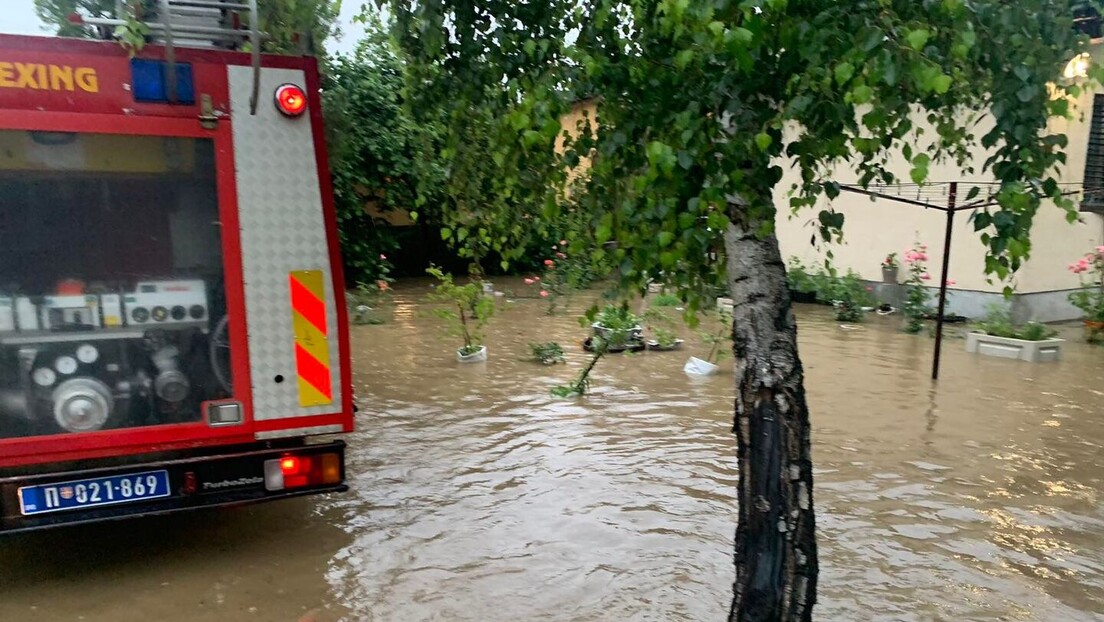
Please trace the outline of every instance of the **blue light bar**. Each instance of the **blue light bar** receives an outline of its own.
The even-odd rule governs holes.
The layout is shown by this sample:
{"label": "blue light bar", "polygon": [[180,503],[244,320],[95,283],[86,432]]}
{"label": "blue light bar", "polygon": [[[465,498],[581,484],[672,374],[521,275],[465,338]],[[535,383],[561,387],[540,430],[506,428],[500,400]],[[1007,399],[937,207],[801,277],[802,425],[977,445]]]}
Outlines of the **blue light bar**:
{"label": "blue light bar", "polygon": [[[131,59],[132,79],[132,88],[135,101],[150,103],[169,103],[167,89],[167,64],[163,61],[136,59]],[[195,103],[194,87],[192,65],[185,63],[176,63],[176,103],[190,105]]]}

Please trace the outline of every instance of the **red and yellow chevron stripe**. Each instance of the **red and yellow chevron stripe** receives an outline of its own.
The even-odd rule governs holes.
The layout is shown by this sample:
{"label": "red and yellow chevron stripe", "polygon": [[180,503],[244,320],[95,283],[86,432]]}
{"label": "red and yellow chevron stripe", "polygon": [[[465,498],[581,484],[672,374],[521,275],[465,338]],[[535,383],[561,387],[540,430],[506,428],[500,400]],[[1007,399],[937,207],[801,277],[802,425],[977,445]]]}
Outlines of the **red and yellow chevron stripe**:
{"label": "red and yellow chevron stripe", "polygon": [[333,389],[330,370],[330,359],[324,283],[324,272],[315,270],[291,272],[289,276],[300,406],[305,407],[333,404]]}

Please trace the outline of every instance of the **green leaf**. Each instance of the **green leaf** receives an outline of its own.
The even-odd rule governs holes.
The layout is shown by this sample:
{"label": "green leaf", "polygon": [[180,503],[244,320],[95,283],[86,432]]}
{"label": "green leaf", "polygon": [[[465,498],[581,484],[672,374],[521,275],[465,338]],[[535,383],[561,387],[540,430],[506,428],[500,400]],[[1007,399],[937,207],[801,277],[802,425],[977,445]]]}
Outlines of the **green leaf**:
{"label": "green leaf", "polygon": [[916,50],[922,50],[930,38],[931,34],[927,29],[914,29],[905,34],[905,39],[910,48]]}
{"label": "green leaf", "polygon": [[928,174],[928,169],[930,162],[930,157],[925,153],[920,153],[914,157],[912,161],[913,167],[910,172],[910,176],[913,182],[919,184],[923,183],[926,179]]}
{"label": "green leaf", "polygon": [[1026,85],[1016,92],[1017,99],[1025,104],[1029,102],[1037,95],[1037,89],[1031,85]]}
{"label": "green leaf", "polygon": [[842,86],[851,79],[854,73],[854,66],[850,63],[846,61],[837,65],[836,66],[834,71],[836,83]]}
{"label": "green leaf", "polygon": [[684,151],[680,151],[678,155],[678,160],[679,166],[685,170],[689,170],[693,164],[693,158],[688,152]]}
{"label": "green leaf", "polygon": [[675,236],[673,233],[666,231],[662,231],[658,234],[657,239],[658,243],[661,248],[665,248],[669,246],[674,240]]}
{"label": "green leaf", "polygon": [[980,192],[980,187],[975,186],[970,189],[967,195],[965,200],[970,201],[977,197]]}
{"label": "green leaf", "polygon": [[941,74],[934,79],[933,85],[933,89],[936,93],[941,95],[947,92],[952,84],[952,78],[945,74]]}
{"label": "green leaf", "polygon": [[851,92],[851,99],[852,103],[859,105],[870,102],[873,97],[873,89],[864,84],[855,87]]}
{"label": "green leaf", "polygon": [[452,236],[453,232],[450,228],[445,227],[441,229],[441,238],[445,241],[449,240]]}
{"label": "green leaf", "polygon": [[680,69],[684,69],[693,61],[695,54],[694,50],[690,49],[686,49],[677,53],[674,60],[675,66]]}
{"label": "green leaf", "polygon": [[773,141],[772,137],[768,134],[764,132],[761,132],[755,135],[755,141],[756,145],[760,150],[765,152],[769,148]]}

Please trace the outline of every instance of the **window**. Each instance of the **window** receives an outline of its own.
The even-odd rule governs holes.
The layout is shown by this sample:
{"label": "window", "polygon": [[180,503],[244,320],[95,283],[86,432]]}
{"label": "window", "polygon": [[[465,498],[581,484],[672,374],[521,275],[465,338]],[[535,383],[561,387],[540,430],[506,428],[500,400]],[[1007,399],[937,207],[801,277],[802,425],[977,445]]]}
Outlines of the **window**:
{"label": "window", "polygon": [[1086,158],[1083,185],[1085,192],[1080,211],[1104,213],[1104,95],[1096,94],[1094,100]]}

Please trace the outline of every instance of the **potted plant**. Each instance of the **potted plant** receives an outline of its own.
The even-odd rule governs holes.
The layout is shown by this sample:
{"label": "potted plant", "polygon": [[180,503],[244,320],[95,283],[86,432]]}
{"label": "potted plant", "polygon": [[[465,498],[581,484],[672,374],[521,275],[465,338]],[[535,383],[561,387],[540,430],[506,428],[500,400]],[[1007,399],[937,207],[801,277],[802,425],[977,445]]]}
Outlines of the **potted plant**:
{"label": "potted plant", "polygon": [[529,344],[531,351],[533,360],[548,365],[552,365],[565,362],[565,356],[563,348],[557,342],[547,342],[545,343],[533,343]]}
{"label": "potted plant", "polygon": [[701,333],[702,341],[710,345],[710,349],[705,359],[691,356],[684,366],[684,373],[693,376],[709,376],[717,373],[720,368],[717,363],[721,357],[729,353],[728,349],[720,347],[731,339],[732,325],[732,316],[726,313],[720,313],[721,326],[715,333],[707,332]]}
{"label": "potted plant", "polygon": [[643,335],[643,329],[640,324],[640,318],[633,314],[626,303],[619,306],[615,305],[608,305],[596,316],[592,326],[593,333],[607,342],[610,350],[615,351],[640,343]]}
{"label": "potted plant", "polygon": [[836,320],[844,322],[862,322],[864,309],[873,309],[874,305],[872,294],[863,283],[857,274],[850,270],[842,277],[835,276],[834,270],[827,280],[823,292],[836,308]]}
{"label": "potted plant", "polygon": [[651,307],[643,314],[648,324],[648,328],[654,337],[646,342],[647,349],[659,351],[671,351],[680,348],[683,342],[672,329],[674,323],[668,314],[658,307]]}
{"label": "potted plant", "polygon": [[443,273],[438,267],[431,267],[426,271],[438,280],[437,287],[429,299],[434,302],[445,303],[444,307],[435,310],[434,314],[445,321],[447,334],[454,337],[460,337],[464,342],[457,352],[457,360],[463,363],[483,362],[487,360],[487,349],[483,342],[483,330],[494,312],[494,299],[485,295],[481,283],[477,281],[462,286],[455,284],[451,275]]}
{"label": "potted plant", "polygon": [[1082,258],[1069,266],[1069,270],[1078,276],[1081,282],[1081,289],[1068,295],[1070,302],[1084,313],[1083,321],[1085,326],[1087,340],[1091,343],[1104,342],[1104,246],[1097,246],[1093,252],[1086,253]]}
{"label": "potted plant", "polygon": [[1018,359],[1030,362],[1045,362],[1059,360],[1063,340],[1055,338],[1056,332],[1045,325],[1037,322],[1030,322],[1018,327],[1013,321],[1006,305],[990,305],[986,319],[975,326],[975,330],[967,334],[966,346],[967,352],[997,357]]}
{"label": "potted plant", "polygon": [[897,253],[893,252],[888,254],[881,264],[883,283],[898,284],[898,274],[900,265],[897,258]]}

